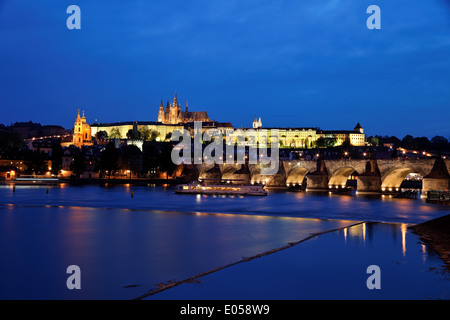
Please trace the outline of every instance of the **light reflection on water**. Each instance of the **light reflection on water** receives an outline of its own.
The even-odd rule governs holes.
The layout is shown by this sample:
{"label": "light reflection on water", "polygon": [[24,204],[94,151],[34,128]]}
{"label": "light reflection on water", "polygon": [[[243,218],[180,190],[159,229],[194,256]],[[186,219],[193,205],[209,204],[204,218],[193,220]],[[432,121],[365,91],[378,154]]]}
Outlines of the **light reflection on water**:
{"label": "light reflection on water", "polygon": [[390,222],[411,223],[418,223],[438,217],[449,213],[449,207],[427,204],[424,199],[397,199],[387,196],[338,195],[325,193],[285,192],[270,191],[268,197],[217,197],[202,195],[176,195],[171,187],[159,187],[111,186],[107,187],[89,186],[79,186],[51,187],[47,195],[45,186],[36,186],[28,187],[17,185],[14,193],[9,186],[0,187],[0,203],[12,203],[34,205],[71,206],[119,208],[189,212],[230,213],[317,218],[328,219],[364,220]]}
{"label": "light reflection on water", "polygon": [[[46,194],[46,186],[16,186],[14,193],[10,188],[0,187],[0,253],[9,262],[0,264],[0,287],[5,288],[0,294],[2,299],[43,298],[47,299],[98,298],[134,298],[142,293],[138,288],[122,289],[127,285],[137,284],[149,289],[157,283],[174,279],[182,279],[216,267],[220,266],[305,238],[310,234],[347,226],[359,221],[377,221],[402,222],[383,229],[383,235],[390,246],[398,249],[403,257],[408,257],[409,248],[420,246],[419,255],[422,263],[429,263],[429,252],[407,229],[407,225],[447,214],[449,209],[415,200],[370,197],[282,192],[272,192],[266,197],[223,197],[175,195],[171,188],[151,187],[119,187],[75,186],[53,187]],[[342,229],[338,233],[346,244],[354,246],[356,251],[363,250],[370,252],[375,232],[372,224],[364,223],[356,227]],[[65,268],[71,264],[78,264],[83,271],[84,290],[73,292],[65,288]],[[26,290],[30,285],[37,290]]]}
{"label": "light reflection on water", "polygon": [[[450,299],[450,275],[439,268],[439,259],[422,244],[417,245],[417,237],[401,224],[364,223],[320,236],[278,253],[237,265],[204,277],[199,284],[184,284],[147,298],[152,300],[167,299],[219,299],[223,300],[236,299],[284,299],[288,300],[307,299]],[[369,290],[366,285],[368,276],[367,267],[375,264],[381,268],[381,290]]]}
{"label": "light reflection on water", "polygon": [[[123,286],[136,284],[151,287],[157,283],[176,278],[181,279],[239,260],[245,256],[251,256],[306,237],[312,232],[319,232],[353,224],[349,221],[325,221],[287,217],[278,218],[269,216],[171,212],[96,208],[92,207],[86,208],[75,206],[66,207],[14,205],[13,211],[0,205],[0,251],[6,263],[0,264],[0,285],[2,289],[0,298],[16,299],[29,298],[133,298],[134,290],[123,290]],[[65,268],[72,264],[80,265],[86,290],[72,292],[65,288]],[[29,285],[35,290],[25,290]]]}

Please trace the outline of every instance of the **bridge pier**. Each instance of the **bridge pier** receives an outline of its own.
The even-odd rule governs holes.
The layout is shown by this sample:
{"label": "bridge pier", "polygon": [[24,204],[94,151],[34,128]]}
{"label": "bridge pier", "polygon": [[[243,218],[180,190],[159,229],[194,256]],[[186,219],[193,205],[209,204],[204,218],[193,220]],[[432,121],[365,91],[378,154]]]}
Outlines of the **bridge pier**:
{"label": "bridge pier", "polygon": [[328,193],[328,186],[329,180],[326,167],[325,168],[325,164],[323,160],[319,160],[317,163],[317,170],[311,173],[310,173],[306,176],[307,182],[306,192],[307,191],[327,191]]}
{"label": "bridge pier", "polygon": [[359,194],[381,194],[381,176],[373,175],[366,175],[362,174],[357,177],[357,187],[356,192]]}
{"label": "bridge pier", "polygon": [[442,179],[436,178],[423,178],[422,195],[426,196],[427,191],[436,190],[449,190],[450,188],[450,179],[440,178]]}
{"label": "bridge pier", "polygon": [[443,159],[439,158],[435,161],[431,172],[423,177],[422,186],[422,196],[425,197],[427,196],[427,192],[433,190],[450,190],[450,175],[448,171],[445,163]]}
{"label": "bridge pier", "polygon": [[307,191],[327,191],[329,190],[328,185],[328,176],[325,174],[315,174],[311,173],[306,176],[307,182],[306,192]]}
{"label": "bridge pier", "polygon": [[366,166],[366,171],[361,174],[357,177],[357,194],[381,194],[382,188],[381,190],[382,182],[381,176],[376,159],[371,159]]}

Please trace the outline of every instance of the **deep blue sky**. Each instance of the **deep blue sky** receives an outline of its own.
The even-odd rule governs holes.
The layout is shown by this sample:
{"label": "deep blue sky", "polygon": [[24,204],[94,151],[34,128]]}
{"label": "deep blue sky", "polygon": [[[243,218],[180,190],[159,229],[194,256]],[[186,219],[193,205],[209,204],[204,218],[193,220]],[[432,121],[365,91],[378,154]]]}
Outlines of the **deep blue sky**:
{"label": "deep blue sky", "polygon": [[[263,126],[319,127],[323,129],[351,129],[360,121],[368,134],[428,136],[441,135],[450,138],[450,0],[317,0],[313,1],[251,0],[129,1],[57,0],[0,0],[0,123],[7,124],[30,120],[44,124],[58,124],[71,129],[78,109],[85,110],[88,122],[105,122],[138,120],[155,121],[161,98],[172,101],[175,89],[183,107],[187,98],[191,111],[207,111],[211,118],[218,121],[230,121],[235,127],[250,126],[255,115],[262,118]],[[370,30],[366,28],[367,6],[375,4],[381,8],[381,30]],[[68,30],[66,9],[71,3],[81,7],[81,30]]]}

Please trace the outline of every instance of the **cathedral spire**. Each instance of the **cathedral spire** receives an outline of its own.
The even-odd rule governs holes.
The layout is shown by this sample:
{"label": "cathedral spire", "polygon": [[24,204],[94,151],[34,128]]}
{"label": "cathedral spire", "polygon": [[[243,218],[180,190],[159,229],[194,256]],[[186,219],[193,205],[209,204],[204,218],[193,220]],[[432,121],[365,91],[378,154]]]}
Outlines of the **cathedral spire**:
{"label": "cathedral spire", "polygon": [[178,106],[177,95],[176,90],[175,92],[173,106],[176,107]]}
{"label": "cathedral spire", "polygon": [[164,110],[163,101],[161,97],[160,108],[159,106],[158,117],[158,122],[163,122],[164,120]]}
{"label": "cathedral spire", "polygon": [[188,101],[186,98],[186,112],[190,112],[188,110]]}

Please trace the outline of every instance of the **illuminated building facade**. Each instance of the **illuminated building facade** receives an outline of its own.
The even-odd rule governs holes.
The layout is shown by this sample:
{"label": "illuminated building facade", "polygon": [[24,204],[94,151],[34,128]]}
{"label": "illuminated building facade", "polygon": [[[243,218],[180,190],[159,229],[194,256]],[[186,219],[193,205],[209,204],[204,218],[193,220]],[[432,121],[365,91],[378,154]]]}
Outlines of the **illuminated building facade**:
{"label": "illuminated building facade", "polygon": [[331,138],[336,137],[336,146],[342,145],[346,140],[349,141],[352,146],[365,146],[365,137],[364,130],[359,122],[353,130],[338,130],[324,131],[320,131],[319,135],[325,138]]}
{"label": "illuminated building facade", "polygon": [[[253,128],[242,128],[246,136],[246,141],[255,141],[257,144],[262,145],[271,141],[271,135],[276,129],[278,132],[279,147],[294,148],[310,148],[317,147],[317,140],[321,138],[335,138],[335,146],[341,146],[346,140],[353,146],[365,146],[365,135],[362,126],[358,123],[354,130],[337,130],[325,131],[317,128],[307,127],[261,127],[261,118],[257,119],[253,123]],[[237,131],[232,134],[232,141],[236,143],[239,132]],[[250,138],[252,135],[252,131],[254,134],[254,138]]]}
{"label": "illuminated building facade", "polygon": [[[278,130],[279,147],[292,148],[312,148],[320,146],[317,142],[320,138],[333,140],[332,145],[337,146],[347,143],[353,146],[365,146],[365,136],[363,127],[358,123],[353,130],[323,130],[311,127],[263,127],[261,117],[255,118],[252,124],[252,128],[244,128],[235,131],[232,124],[228,122],[224,123],[210,120],[206,111],[196,112],[190,112],[186,102],[186,111],[181,111],[176,92],[172,103],[164,109],[162,100],[159,109],[157,121],[136,121],[105,123],[94,123],[88,126],[85,116],[80,117],[79,111],[74,127],[73,144],[78,147],[85,145],[92,145],[92,136],[96,136],[102,131],[106,132],[106,139],[126,139],[130,140],[143,139],[142,132],[150,133],[150,140],[163,141],[169,141],[173,131],[187,129],[194,137],[194,122],[202,122],[202,133],[210,129],[218,130],[224,137],[230,132],[231,142],[236,143],[239,134],[243,132],[247,137],[254,132],[255,136],[254,143],[263,146],[271,140],[271,130]],[[130,132],[139,132],[139,137],[130,137]]]}
{"label": "illuminated building facade", "polygon": [[170,106],[168,101],[165,110],[164,108],[162,99],[161,101],[158,113],[158,122],[165,124],[171,124],[190,123],[196,121],[209,122],[211,121],[208,116],[206,111],[190,112],[189,109],[188,102],[186,101],[185,111],[181,111],[181,108],[178,102],[176,91],[175,93],[174,100]]}
{"label": "illuminated building facade", "polygon": [[87,122],[83,111],[82,117],[80,117],[80,114],[78,110],[78,112],[76,120],[75,119],[74,130],[72,144],[79,148],[83,146],[92,146],[93,144],[91,131],[91,127]]}
{"label": "illuminated building facade", "polygon": [[151,133],[156,131],[156,141],[165,141],[168,137],[170,140],[170,135],[173,131],[178,130],[183,130],[185,126],[181,125],[170,125],[162,124],[158,122],[146,121],[130,121],[126,122],[102,123],[97,123],[91,124],[92,135],[94,136],[101,131],[106,131],[108,139],[128,139],[127,135],[129,131],[135,128],[140,132],[147,130]]}

